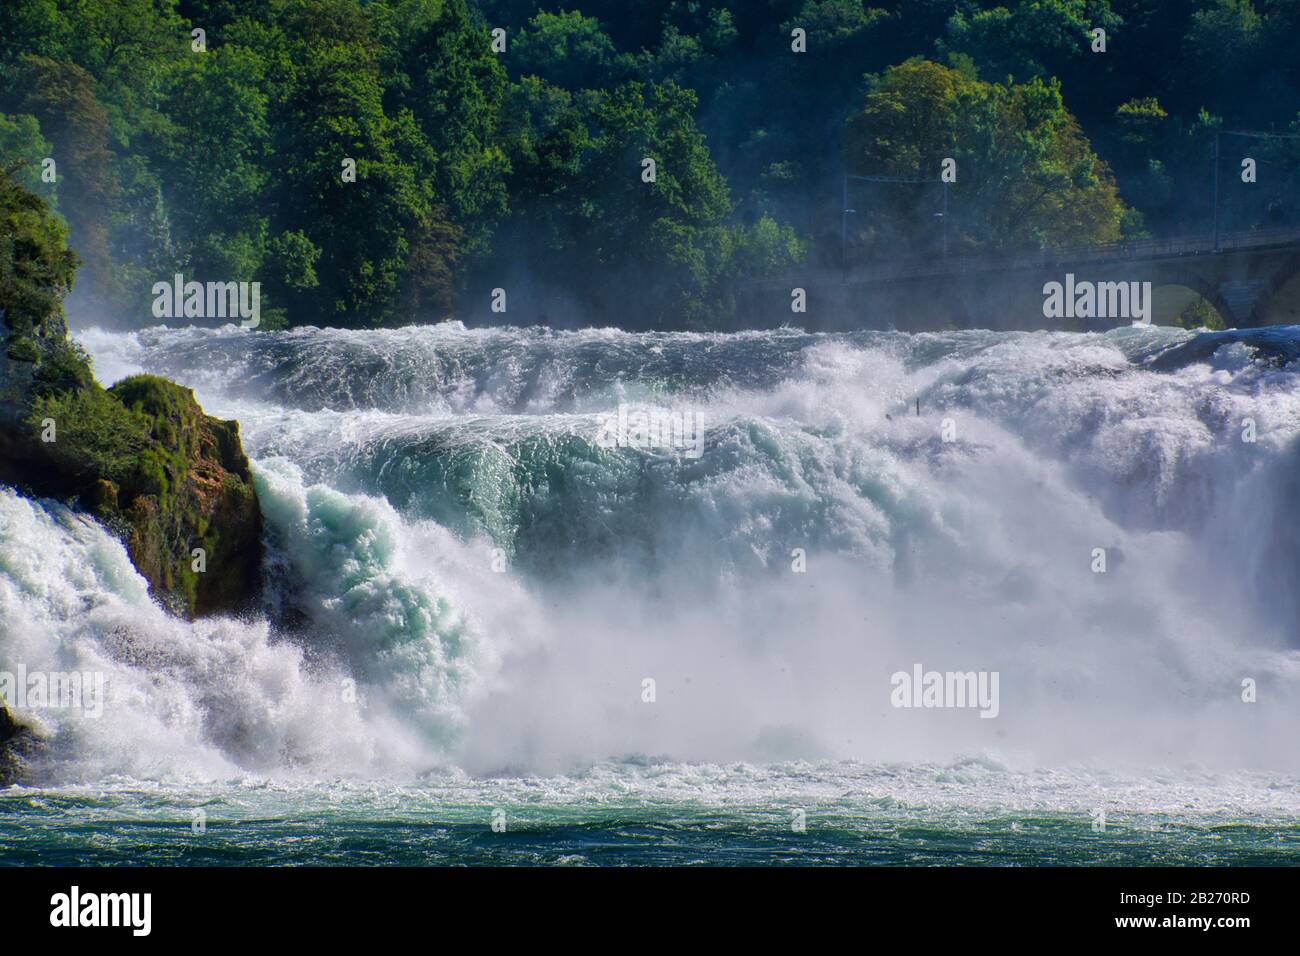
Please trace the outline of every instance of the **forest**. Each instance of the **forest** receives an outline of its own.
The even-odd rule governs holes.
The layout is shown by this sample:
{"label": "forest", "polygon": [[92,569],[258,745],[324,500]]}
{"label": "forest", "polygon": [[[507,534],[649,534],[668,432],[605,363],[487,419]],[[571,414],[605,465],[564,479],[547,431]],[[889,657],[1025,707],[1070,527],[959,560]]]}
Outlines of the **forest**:
{"label": "forest", "polygon": [[[69,310],[74,318],[120,328],[150,324],[151,287],[178,274],[204,281],[261,283],[262,330],[304,325],[370,328],[446,319],[645,328],[728,328],[738,321],[728,290],[738,280],[935,252],[941,223],[951,253],[1111,242],[1208,230],[1215,156],[1229,185],[1240,158],[1236,130],[1300,134],[1300,0],[642,0],[477,0],[7,0],[0,8],[0,169],[57,210],[81,264]],[[1225,186],[1223,221],[1234,230],[1296,224],[1300,139],[1253,138],[1263,186],[1246,196]],[[944,159],[955,160],[956,182],[935,185]]]}

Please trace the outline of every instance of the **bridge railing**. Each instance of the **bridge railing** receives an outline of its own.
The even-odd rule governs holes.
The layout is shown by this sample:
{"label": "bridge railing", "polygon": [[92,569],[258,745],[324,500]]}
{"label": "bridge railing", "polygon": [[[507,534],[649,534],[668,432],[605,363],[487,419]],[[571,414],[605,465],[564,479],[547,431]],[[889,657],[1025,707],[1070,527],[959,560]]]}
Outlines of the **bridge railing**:
{"label": "bridge railing", "polygon": [[[987,272],[1048,268],[1086,262],[1119,261],[1137,261],[1191,255],[1200,255],[1239,249],[1300,245],[1300,227],[1219,234],[1217,248],[1213,235],[1208,233],[1169,238],[1132,240],[1106,244],[1038,250],[1014,253],[983,253],[965,256],[932,257],[877,261],[844,269],[828,268],[814,270],[812,275],[826,280],[850,282],[865,282]],[[800,278],[810,278],[807,270],[796,275],[738,283],[752,288],[781,287]]]}

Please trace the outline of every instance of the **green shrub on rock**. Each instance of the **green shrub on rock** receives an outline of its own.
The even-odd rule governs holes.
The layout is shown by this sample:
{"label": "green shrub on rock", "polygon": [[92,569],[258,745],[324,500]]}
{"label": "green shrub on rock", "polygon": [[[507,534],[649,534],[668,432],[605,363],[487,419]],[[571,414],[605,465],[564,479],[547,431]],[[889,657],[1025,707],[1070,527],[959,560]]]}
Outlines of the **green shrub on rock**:
{"label": "green shrub on rock", "polygon": [[108,392],[95,385],[88,388],[35,396],[27,422],[34,434],[42,433],[46,421],[54,423],[54,441],[45,443],[53,455],[81,473],[102,477],[113,483],[120,483],[136,469],[137,457],[149,441],[147,425],[143,417],[128,410]]}
{"label": "green shrub on rock", "polygon": [[11,333],[22,337],[46,333],[49,325],[57,328],[56,335],[64,329],[62,300],[71,288],[78,261],[76,255],[64,247],[68,228],[40,197],[24,188],[7,172],[0,170],[0,310]]}
{"label": "green shrub on rock", "polygon": [[95,382],[89,357],[81,346],[76,342],[54,341],[46,344],[34,381],[35,393],[42,395],[50,395],[75,389],[87,388]]}
{"label": "green shrub on rock", "polygon": [[7,358],[17,361],[31,363],[38,363],[41,357],[40,350],[32,339],[15,335],[9,342],[6,349]]}
{"label": "green shrub on rock", "polygon": [[136,568],[146,578],[155,597],[174,610],[188,616],[238,610],[257,598],[261,562],[260,517],[249,466],[240,442],[237,424],[205,415],[190,390],[155,376],[133,376],[106,390],[95,381],[89,357],[78,344],[68,341],[61,303],[71,281],[76,259],[64,249],[62,227],[40,200],[0,169],[0,335],[7,335],[5,352],[0,353],[0,481],[32,496],[58,498],[90,512],[122,539]]}

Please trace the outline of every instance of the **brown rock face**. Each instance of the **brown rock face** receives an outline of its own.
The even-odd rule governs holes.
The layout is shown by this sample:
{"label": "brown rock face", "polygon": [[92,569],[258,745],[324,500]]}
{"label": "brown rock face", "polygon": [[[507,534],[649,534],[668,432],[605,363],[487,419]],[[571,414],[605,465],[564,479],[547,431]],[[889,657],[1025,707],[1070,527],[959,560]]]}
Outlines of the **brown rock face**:
{"label": "brown rock face", "polygon": [[15,185],[0,172],[0,412],[0,482],[31,496],[57,498],[92,514],[119,536],[158,600],[186,617],[239,610],[257,600],[260,562],[260,514],[237,424],[205,415],[190,390],[154,376],[134,376],[105,391],[94,379],[88,357],[68,336],[61,305],[76,261],[62,247],[62,235],[40,200]]}
{"label": "brown rock face", "polygon": [[26,759],[34,749],[37,743],[35,735],[27,728],[12,718],[2,701],[0,701],[0,788],[11,785],[21,779]]}
{"label": "brown rock face", "polygon": [[190,617],[243,610],[258,599],[261,555],[261,520],[247,457],[242,450],[237,423],[219,420],[203,413],[190,390],[153,376],[134,376],[106,391],[93,384],[77,391],[35,398],[24,421],[16,429],[0,425],[0,481],[38,497],[56,497],[86,509],[123,540],[132,560],[158,600],[174,612]]}
{"label": "brown rock face", "polygon": [[[94,380],[87,355],[68,338],[62,302],[71,286],[78,260],[65,246],[65,227],[43,202],[0,168],[0,482],[27,496],[56,498],[90,513],[121,539],[156,599],[175,612],[188,617],[243,610],[257,601],[260,587],[261,515],[237,425],[205,415],[190,390],[154,376],[134,376],[106,390]],[[36,734],[19,722],[0,699],[0,787],[18,779],[26,761],[43,744]],[[4,634],[0,632],[0,670],[6,666]]]}

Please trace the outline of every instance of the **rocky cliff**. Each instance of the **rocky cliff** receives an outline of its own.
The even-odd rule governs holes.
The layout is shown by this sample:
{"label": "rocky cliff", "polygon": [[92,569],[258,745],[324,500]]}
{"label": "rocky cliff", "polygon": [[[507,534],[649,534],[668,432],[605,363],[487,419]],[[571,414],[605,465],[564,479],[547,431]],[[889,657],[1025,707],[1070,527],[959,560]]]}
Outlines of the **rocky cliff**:
{"label": "rocky cliff", "polygon": [[[0,482],[27,496],[56,498],[89,513],[119,537],[157,600],[175,613],[188,617],[241,610],[257,600],[261,556],[260,513],[237,423],[205,415],[190,390],[154,376],[135,376],[105,390],[93,377],[88,356],[69,339],[61,302],[71,286],[77,260],[65,247],[63,226],[42,201],[0,170]],[[12,776],[27,735],[0,700],[0,783]],[[4,635],[0,634],[0,671],[7,668]]]}

